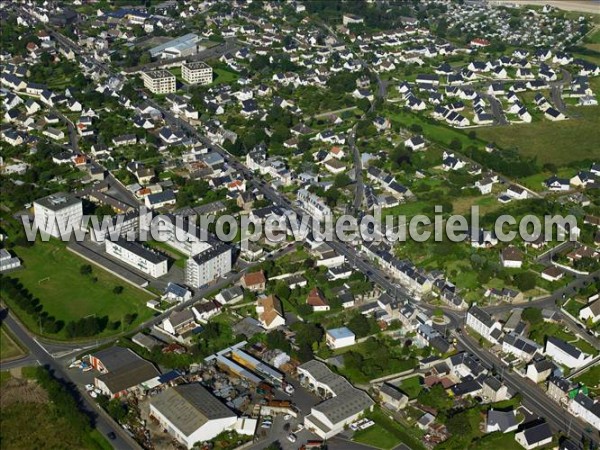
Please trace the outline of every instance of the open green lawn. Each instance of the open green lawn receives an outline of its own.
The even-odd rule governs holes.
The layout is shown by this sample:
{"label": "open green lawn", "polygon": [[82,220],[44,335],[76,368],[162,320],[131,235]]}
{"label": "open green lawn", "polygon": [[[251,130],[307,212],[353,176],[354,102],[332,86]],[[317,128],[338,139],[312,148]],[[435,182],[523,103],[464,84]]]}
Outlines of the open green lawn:
{"label": "open green lawn", "polygon": [[424,448],[420,441],[415,429],[407,429],[401,424],[387,416],[388,415],[377,406],[372,412],[365,415],[376,423],[366,430],[361,430],[356,432],[353,437],[354,441],[362,443],[386,450],[391,449],[402,443],[407,445],[414,450],[422,449]]}
{"label": "open green lawn", "polygon": [[[94,314],[98,317],[108,316],[110,321],[122,321],[125,314],[138,314],[131,327],[151,317],[153,312],[144,305],[152,296],[140,289],[134,287],[97,266],[92,265],[92,275],[81,275],[80,267],[88,262],[66,249],[65,243],[57,240],[46,242],[36,242],[32,247],[16,247],[15,252],[23,262],[25,268],[9,276],[16,278],[36,297],[47,312],[58,320],[62,320],[66,323]],[[39,332],[38,325],[33,317],[22,312],[19,317],[33,332]],[[123,286],[122,294],[114,294],[113,289],[117,286]],[[64,331],[51,337],[61,339],[66,339]],[[112,331],[106,330],[103,335],[110,334]],[[121,330],[113,330],[114,333]],[[16,311],[20,312],[17,306]]]}
{"label": "open green lawn", "polygon": [[0,360],[4,361],[4,360],[16,358],[25,354],[24,352],[17,342],[9,332],[8,332],[3,325],[0,329]]}
{"label": "open green lawn", "polygon": [[183,269],[188,258],[182,253],[174,249],[170,246],[164,242],[154,241],[151,240],[144,243],[147,246],[158,250],[174,260],[174,264],[179,267]]}
{"label": "open green lawn", "polygon": [[586,385],[596,396],[600,395],[600,365],[596,365],[581,375],[575,378],[574,381],[582,383]]}
{"label": "open green lawn", "polygon": [[533,326],[530,334],[530,338],[539,344],[544,345],[546,337],[552,336],[570,343],[585,353],[593,355],[598,354],[598,349],[582,339],[578,339],[576,336],[569,332],[565,331],[563,326],[555,323],[543,322],[543,323]]}
{"label": "open green lawn", "polygon": [[529,124],[521,124],[502,127],[490,127],[477,129],[478,136],[496,144],[503,148],[517,148],[521,154],[527,157],[537,156],[538,163],[553,163],[559,165],[564,165],[570,162],[588,159],[593,160],[598,154],[598,131],[600,127],[600,106],[590,107],[570,108],[580,117],[559,122],[553,122],[546,120]]}
{"label": "open green lawn", "polygon": [[487,435],[471,444],[470,449],[475,450],[519,450],[523,448],[517,442],[514,437],[515,433],[507,433],[505,434],[498,432]]}
{"label": "open green lawn", "polygon": [[399,386],[400,391],[401,390],[411,399],[417,398],[418,394],[422,391],[423,387],[422,388],[421,376],[415,376],[408,378],[404,379]]}
{"label": "open green lawn", "polygon": [[219,68],[213,68],[213,83],[230,83],[236,80],[239,76],[234,72]]}

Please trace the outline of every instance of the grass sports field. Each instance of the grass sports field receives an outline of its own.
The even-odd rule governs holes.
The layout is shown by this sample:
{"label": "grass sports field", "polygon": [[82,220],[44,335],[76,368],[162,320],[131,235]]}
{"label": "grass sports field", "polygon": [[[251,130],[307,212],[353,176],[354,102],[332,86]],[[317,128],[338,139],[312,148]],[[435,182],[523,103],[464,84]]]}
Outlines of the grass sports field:
{"label": "grass sports field", "polygon": [[[62,320],[66,323],[91,315],[99,317],[108,316],[110,321],[122,321],[125,314],[138,314],[131,327],[152,316],[152,311],[144,305],[152,296],[116,277],[97,266],[92,265],[92,275],[81,275],[80,268],[88,262],[68,250],[63,242],[52,240],[48,242],[38,242],[33,246],[15,248],[15,253],[23,260],[24,268],[9,275],[18,279],[32,294],[38,298],[46,311],[58,320]],[[38,325],[32,317],[26,314],[19,314],[22,321],[34,332],[39,332]],[[116,295],[112,290],[117,286],[123,286],[123,291]],[[121,330],[104,330],[103,335],[115,333]],[[53,337],[66,339],[62,332]]]}

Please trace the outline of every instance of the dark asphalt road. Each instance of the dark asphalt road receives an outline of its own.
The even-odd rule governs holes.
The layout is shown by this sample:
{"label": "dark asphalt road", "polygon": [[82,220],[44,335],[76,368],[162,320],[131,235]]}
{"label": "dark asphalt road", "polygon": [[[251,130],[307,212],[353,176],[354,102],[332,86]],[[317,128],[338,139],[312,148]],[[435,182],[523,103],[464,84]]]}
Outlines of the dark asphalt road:
{"label": "dark asphalt road", "polygon": [[[115,439],[109,441],[113,448],[121,450],[134,449],[142,448],[119,426],[85,393],[81,390],[79,386],[75,385],[63,367],[50,355],[46,351],[37,341],[32,338],[27,330],[17,321],[12,316],[7,310],[2,310],[3,317],[2,322],[21,343],[29,349],[30,355],[33,358],[41,365],[47,366],[53,373],[56,378],[69,385],[74,387],[76,396],[80,405],[80,409],[92,419],[94,426],[106,437],[108,433],[112,432],[116,435]],[[10,368],[0,364],[0,370],[5,370]]]}

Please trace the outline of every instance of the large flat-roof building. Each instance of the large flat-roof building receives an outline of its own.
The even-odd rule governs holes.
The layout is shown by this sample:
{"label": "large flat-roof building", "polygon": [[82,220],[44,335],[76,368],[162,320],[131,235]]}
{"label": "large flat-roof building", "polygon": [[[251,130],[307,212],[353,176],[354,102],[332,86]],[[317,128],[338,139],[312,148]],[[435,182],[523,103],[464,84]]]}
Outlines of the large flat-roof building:
{"label": "large flat-roof building", "polygon": [[116,241],[106,240],[105,245],[106,252],[110,255],[146,274],[154,278],[157,278],[166,274],[168,270],[168,258],[145,247],[141,244],[133,241],[128,241],[120,237]]}
{"label": "large flat-roof building", "polygon": [[192,84],[198,84],[203,85],[210,84],[213,79],[213,71],[212,67],[203,62],[199,61],[197,62],[184,62],[182,65],[182,77],[185,82]]}
{"label": "large flat-roof building", "polygon": [[236,414],[228,408],[201,385],[197,383],[182,385],[167,389],[154,397],[150,401],[150,415],[156,419],[178,442],[190,449],[198,442],[204,442],[212,439],[222,432],[235,426],[237,419]]}
{"label": "large flat-roof building", "polygon": [[147,72],[143,72],[142,77],[145,87],[155,94],[163,94],[174,93],[176,90],[176,77],[167,70],[154,70]]}
{"label": "large flat-roof building", "polygon": [[34,223],[39,230],[56,238],[60,238],[67,235],[72,231],[80,229],[82,224],[83,210],[82,201],[70,194],[61,192],[34,201]]}
{"label": "large flat-roof building", "polygon": [[196,54],[198,51],[198,43],[201,39],[197,34],[189,33],[169,41],[150,49],[149,52],[152,58],[161,58],[168,59],[189,56]]}

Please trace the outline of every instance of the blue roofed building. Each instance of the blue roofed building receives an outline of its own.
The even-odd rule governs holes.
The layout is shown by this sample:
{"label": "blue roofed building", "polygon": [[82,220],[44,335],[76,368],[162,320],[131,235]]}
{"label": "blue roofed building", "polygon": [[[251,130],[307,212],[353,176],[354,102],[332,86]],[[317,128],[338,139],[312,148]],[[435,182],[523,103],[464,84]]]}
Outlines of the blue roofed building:
{"label": "blue roofed building", "polygon": [[332,349],[337,349],[353,345],[355,344],[355,334],[351,330],[346,327],[339,328],[333,329],[326,331],[326,342],[328,346]]}

